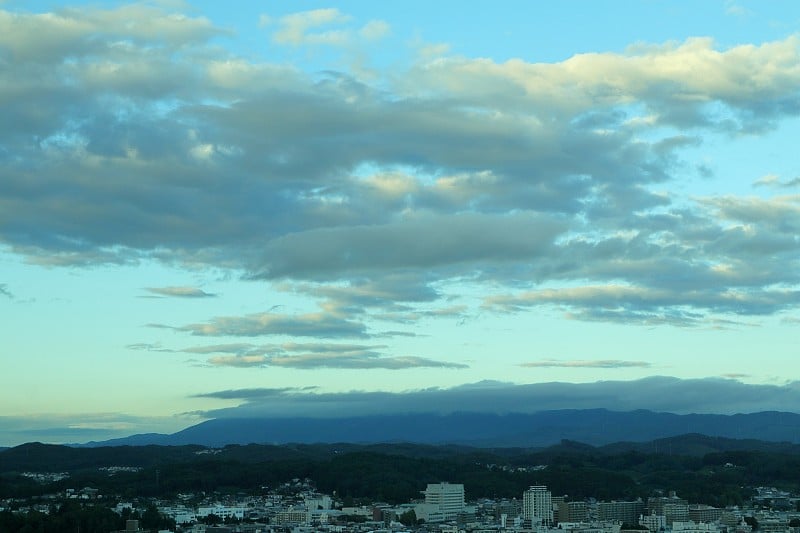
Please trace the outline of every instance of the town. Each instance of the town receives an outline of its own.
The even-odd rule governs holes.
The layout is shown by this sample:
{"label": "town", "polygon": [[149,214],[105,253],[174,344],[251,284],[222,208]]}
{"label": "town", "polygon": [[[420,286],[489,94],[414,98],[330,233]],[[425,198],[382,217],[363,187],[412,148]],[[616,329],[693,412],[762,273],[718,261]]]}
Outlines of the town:
{"label": "town", "polygon": [[[464,484],[446,482],[430,483],[419,493],[421,498],[398,505],[378,502],[361,502],[357,505],[347,505],[335,494],[323,494],[316,490],[313,480],[295,478],[271,489],[265,488],[263,495],[209,494],[184,493],[173,500],[146,498],[122,501],[116,495],[106,495],[93,488],[69,489],[60,494],[47,494],[33,499],[11,498],[0,501],[0,514],[27,515],[34,513],[48,514],[67,504],[84,507],[106,507],[125,519],[125,532],[242,533],[390,533],[419,532],[442,533],[491,533],[508,532],[531,533],[624,533],[628,531],[690,533],[749,533],[755,529],[763,533],[800,533],[799,497],[771,487],[755,487],[752,499],[746,505],[720,508],[690,502],[673,492],[630,501],[599,501],[594,498],[571,500],[568,495],[553,495],[546,486],[531,486],[516,498],[465,500]],[[42,482],[67,477],[66,473],[25,474]],[[153,522],[153,514],[166,529],[145,529],[145,522]]]}

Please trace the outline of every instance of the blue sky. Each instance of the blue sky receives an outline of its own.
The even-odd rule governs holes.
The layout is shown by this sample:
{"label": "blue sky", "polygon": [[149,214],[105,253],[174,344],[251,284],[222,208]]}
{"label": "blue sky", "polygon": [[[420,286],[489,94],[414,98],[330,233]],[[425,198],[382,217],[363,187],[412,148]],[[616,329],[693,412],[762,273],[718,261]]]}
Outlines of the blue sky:
{"label": "blue sky", "polygon": [[338,412],[451,410],[465,404],[498,411],[569,407],[648,408],[681,412],[800,410],[795,375],[800,323],[800,166],[795,156],[800,130],[800,6],[795,2],[587,2],[425,3],[213,2],[75,3],[7,0],[0,3],[0,306],[4,357],[0,381],[0,445],[29,441],[76,442],[150,431],[171,432],[211,416],[303,414],[332,416]]}

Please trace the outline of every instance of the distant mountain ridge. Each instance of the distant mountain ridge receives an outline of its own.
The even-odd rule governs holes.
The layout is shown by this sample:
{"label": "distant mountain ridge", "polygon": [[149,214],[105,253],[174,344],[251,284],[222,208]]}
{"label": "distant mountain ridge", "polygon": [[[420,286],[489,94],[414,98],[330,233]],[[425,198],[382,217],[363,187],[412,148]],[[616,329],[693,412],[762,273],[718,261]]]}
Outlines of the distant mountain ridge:
{"label": "distant mountain ridge", "polygon": [[717,454],[719,463],[742,460],[746,463],[763,460],[763,454],[800,457],[800,444],[732,439],[694,434],[688,434],[645,442],[620,442],[598,447],[569,440],[544,448],[510,447],[484,448],[455,445],[438,445],[403,443],[356,444],[344,443],[270,445],[266,444],[232,445],[213,450],[197,445],[171,446],[136,446],[130,445],[87,447],[31,443],[0,450],[0,472],[93,470],[113,465],[149,468],[169,464],[175,465],[211,461],[250,463],[261,463],[265,461],[287,461],[302,465],[317,461],[327,461],[347,455],[382,456],[398,456],[431,460],[447,460],[455,457],[468,458],[468,462],[483,461],[491,463],[508,459],[519,462],[520,458],[532,464],[547,464],[565,456],[590,457],[598,464],[603,464],[606,458],[620,457],[630,453],[641,456],[666,455],[700,457]]}
{"label": "distant mountain ridge", "polygon": [[427,414],[407,414],[334,418],[224,418],[209,420],[172,434],[142,434],[108,441],[87,443],[82,446],[142,445],[195,445],[218,447],[233,444],[335,443],[339,442],[363,444],[397,442],[438,445],[451,444],[487,448],[520,447],[527,448],[546,447],[568,440],[596,446],[603,446],[618,443],[643,443],[672,437],[694,433],[707,436],[777,442],[800,443],[800,414],[774,411],[733,415],[660,413],[644,410],[626,412],[592,409],[588,410],[559,410],[525,414],[454,413],[445,415]]}

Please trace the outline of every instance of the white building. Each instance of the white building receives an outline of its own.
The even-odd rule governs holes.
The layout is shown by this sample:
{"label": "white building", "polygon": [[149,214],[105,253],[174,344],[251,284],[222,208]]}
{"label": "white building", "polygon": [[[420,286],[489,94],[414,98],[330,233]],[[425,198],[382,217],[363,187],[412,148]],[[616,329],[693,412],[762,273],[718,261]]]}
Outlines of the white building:
{"label": "white building", "polygon": [[[438,508],[443,520],[452,520],[465,510],[464,488],[463,484],[452,484],[445,482],[434,484],[428,484],[426,489],[423,493],[425,497],[425,505]],[[431,516],[436,513],[430,513]]]}
{"label": "white building", "polygon": [[719,533],[720,529],[718,525],[711,523],[697,523],[693,521],[675,521],[672,525],[672,531],[676,533]]}
{"label": "white building", "polygon": [[666,530],[666,518],[662,515],[651,514],[649,515],[644,515],[640,516],[639,520],[639,524],[646,527],[651,532],[656,532]]}
{"label": "white building", "polygon": [[549,526],[553,524],[553,515],[552,496],[550,491],[544,486],[532,486],[523,493],[523,519],[531,521],[532,526],[541,525]]}
{"label": "white building", "polygon": [[222,505],[216,505],[214,506],[207,506],[199,507],[196,513],[196,517],[199,519],[204,518],[212,514],[218,516],[224,520],[232,518],[242,520],[245,516],[247,509],[243,507],[230,507]]}

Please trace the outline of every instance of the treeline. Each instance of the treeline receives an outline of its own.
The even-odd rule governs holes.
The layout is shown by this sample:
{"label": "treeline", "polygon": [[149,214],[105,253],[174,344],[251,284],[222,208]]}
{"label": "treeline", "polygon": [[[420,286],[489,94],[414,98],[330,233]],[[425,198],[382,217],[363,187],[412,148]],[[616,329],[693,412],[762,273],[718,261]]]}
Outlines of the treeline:
{"label": "treeline", "polygon": [[[420,491],[430,482],[447,481],[464,484],[468,498],[519,498],[528,485],[546,484],[555,495],[568,495],[572,500],[593,497],[603,500],[645,498],[658,490],[675,490],[690,501],[718,506],[741,504],[750,496],[748,486],[769,485],[796,490],[798,481],[794,474],[800,470],[800,456],[779,453],[734,451],[710,453],[699,457],[632,451],[616,454],[599,453],[590,447],[561,447],[535,452],[521,450],[517,452],[405,446],[386,453],[369,448],[350,446],[344,451],[329,447],[286,448],[278,452],[275,447],[229,446],[215,455],[180,454],[175,448],[148,447],[145,465],[139,472],[121,472],[114,474],[83,466],[69,470],[70,477],[53,483],[40,484],[7,468],[0,475],[0,497],[30,497],[84,487],[98,488],[104,494],[118,494],[124,498],[145,497],[169,497],[181,492],[261,493],[264,487],[274,488],[294,478],[311,478],[321,491],[351,500],[366,499],[397,503],[420,497]],[[102,465],[114,464],[105,449]],[[129,458],[142,454],[141,450],[125,450]],[[36,470],[48,470],[58,460],[51,458],[53,462]],[[116,464],[131,465],[119,459]]]}
{"label": "treeline", "polygon": [[156,507],[151,505],[141,513],[125,509],[121,515],[102,505],[83,504],[71,500],[52,508],[49,513],[34,511],[22,513],[14,513],[9,510],[0,512],[0,533],[61,533],[77,531],[84,533],[106,533],[125,529],[126,520],[131,519],[139,520],[140,526],[145,529],[174,528],[175,524],[171,519],[161,516]]}

